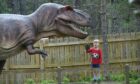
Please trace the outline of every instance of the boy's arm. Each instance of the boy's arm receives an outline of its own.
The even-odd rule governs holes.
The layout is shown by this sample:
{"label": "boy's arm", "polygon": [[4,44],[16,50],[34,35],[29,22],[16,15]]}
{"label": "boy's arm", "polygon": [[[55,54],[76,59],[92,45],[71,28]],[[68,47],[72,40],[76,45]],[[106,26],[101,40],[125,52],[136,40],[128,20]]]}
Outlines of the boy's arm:
{"label": "boy's arm", "polygon": [[85,48],[87,52],[88,50],[90,47],[90,46],[91,45],[87,44],[86,43]]}

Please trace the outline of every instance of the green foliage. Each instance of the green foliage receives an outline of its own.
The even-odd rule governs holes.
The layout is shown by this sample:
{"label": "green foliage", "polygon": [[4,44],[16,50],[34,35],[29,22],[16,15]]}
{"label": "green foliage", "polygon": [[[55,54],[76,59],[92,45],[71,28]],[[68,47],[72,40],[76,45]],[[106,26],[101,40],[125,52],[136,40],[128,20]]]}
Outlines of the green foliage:
{"label": "green foliage", "polygon": [[84,77],[80,79],[79,82],[89,82],[93,80],[93,78],[91,77]]}
{"label": "green foliage", "polygon": [[[134,72],[130,72],[130,78],[129,76],[130,84],[138,84],[140,81],[140,76],[139,78],[140,75],[138,73]],[[125,81],[125,75],[122,73],[118,74],[111,74],[109,75],[110,79],[110,80],[117,81]]]}
{"label": "green foliage", "polygon": [[116,33],[117,32],[133,32],[137,31],[137,27],[136,23],[137,21],[136,17],[133,13],[133,11],[132,7],[128,2],[128,0],[119,0],[113,3],[108,3],[107,6],[107,13],[109,14],[108,17],[109,18],[113,21],[115,22],[111,25],[113,26],[109,28],[111,28],[110,30],[114,29]]}
{"label": "green foliage", "polygon": [[0,0],[0,13],[4,13],[2,12],[7,13],[8,13],[12,11],[12,8],[9,7],[9,4],[7,4],[8,2],[8,0]]}
{"label": "green foliage", "polygon": [[[41,80],[39,84],[54,84],[57,83],[53,80]],[[30,78],[26,80],[25,83],[26,84],[36,84],[34,80]]]}
{"label": "green foliage", "polygon": [[[110,80],[113,81],[119,82],[120,84],[125,81],[125,74],[123,73],[110,73],[109,76]],[[130,84],[139,84],[140,82],[140,75],[138,73],[134,72],[130,72],[130,77],[129,81],[130,79]],[[91,82],[93,79],[93,77],[91,77],[85,76],[87,77],[83,77],[79,78],[80,79],[76,82],[86,83]],[[55,84],[56,82],[57,81],[51,80],[41,80],[39,84]],[[71,82],[70,80],[72,80],[66,76],[64,76],[62,82],[63,84],[67,84]],[[27,79],[25,82],[25,84],[36,84],[34,80],[32,79]],[[99,80],[104,81],[105,80],[104,76],[101,75],[101,79]]]}
{"label": "green foliage", "polygon": [[53,80],[41,80],[40,84],[54,84],[56,82]]}
{"label": "green foliage", "polygon": [[34,80],[29,78],[29,80],[28,78],[25,82],[25,84],[35,84],[35,81]]}
{"label": "green foliage", "polygon": [[130,78],[134,79],[135,80],[139,78],[140,76],[140,75],[137,74],[139,73],[133,72],[130,73]]}
{"label": "green foliage", "polygon": [[136,79],[130,78],[130,84],[139,84],[140,82],[140,78]]}
{"label": "green foliage", "polygon": [[139,84],[140,82],[140,75],[139,74],[135,72],[131,72],[130,75],[129,81],[130,79],[130,84]]}
{"label": "green foliage", "polygon": [[63,83],[66,84],[70,82],[70,79],[69,78],[65,76],[63,79]]}
{"label": "green foliage", "polygon": [[122,74],[110,74],[110,76],[109,74],[110,80],[117,81],[124,81],[125,79],[125,75],[121,73]]}
{"label": "green foliage", "polygon": [[104,81],[105,79],[105,78],[102,74],[101,77],[101,79],[99,80]]}

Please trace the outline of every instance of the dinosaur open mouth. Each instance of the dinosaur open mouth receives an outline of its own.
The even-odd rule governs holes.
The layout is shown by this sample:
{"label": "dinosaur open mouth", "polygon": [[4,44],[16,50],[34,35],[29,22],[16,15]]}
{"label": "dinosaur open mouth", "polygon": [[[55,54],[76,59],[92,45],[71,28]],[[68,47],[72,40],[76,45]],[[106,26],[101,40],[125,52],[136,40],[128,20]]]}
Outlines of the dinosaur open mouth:
{"label": "dinosaur open mouth", "polygon": [[81,25],[74,22],[62,19],[61,18],[62,23],[66,24],[65,25],[70,27],[71,29],[72,30],[78,33],[78,32],[82,34],[87,35],[88,33],[87,34],[86,30],[88,26],[86,25]]}
{"label": "dinosaur open mouth", "polygon": [[78,24],[71,24],[75,27],[71,27],[74,28],[72,29],[79,32],[83,34],[88,34],[85,29],[86,29],[86,26],[76,25]]}
{"label": "dinosaur open mouth", "polygon": [[137,9],[132,12],[136,15],[140,15],[140,10],[138,9]]}
{"label": "dinosaur open mouth", "polygon": [[133,4],[133,13],[136,15],[140,16],[140,0],[129,0],[129,3],[132,4]]}
{"label": "dinosaur open mouth", "polygon": [[127,1],[131,4],[140,4],[140,0],[129,0]]}

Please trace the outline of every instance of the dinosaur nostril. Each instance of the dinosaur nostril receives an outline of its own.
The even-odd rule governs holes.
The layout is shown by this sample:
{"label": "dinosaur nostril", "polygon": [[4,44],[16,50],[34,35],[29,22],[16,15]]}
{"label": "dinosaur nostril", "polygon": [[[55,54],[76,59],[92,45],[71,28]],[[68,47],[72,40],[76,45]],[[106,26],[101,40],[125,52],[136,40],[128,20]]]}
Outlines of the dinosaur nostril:
{"label": "dinosaur nostril", "polygon": [[90,21],[93,19],[89,18],[89,22]]}
{"label": "dinosaur nostril", "polygon": [[91,26],[92,22],[92,20],[93,19],[89,18],[88,22]]}
{"label": "dinosaur nostril", "polygon": [[89,23],[92,23],[92,18],[89,18]]}

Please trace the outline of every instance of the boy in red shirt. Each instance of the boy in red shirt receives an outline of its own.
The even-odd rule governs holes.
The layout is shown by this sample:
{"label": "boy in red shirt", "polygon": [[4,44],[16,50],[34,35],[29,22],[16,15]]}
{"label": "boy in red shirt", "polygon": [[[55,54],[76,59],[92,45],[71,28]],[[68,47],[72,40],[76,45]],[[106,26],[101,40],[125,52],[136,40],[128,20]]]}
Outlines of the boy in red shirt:
{"label": "boy in red shirt", "polygon": [[94,40],[93,41],[93,47],[89,48],[91,47],[87,45],[84,47],[86,48],[86,52],[90,54],[91,56],[91,66],[93,69],[93,80],[96,81],[100,82],[100,66],[102,63],[102,51],[103,50],[99,49],[99,41],[100,40],[96,39]]}

